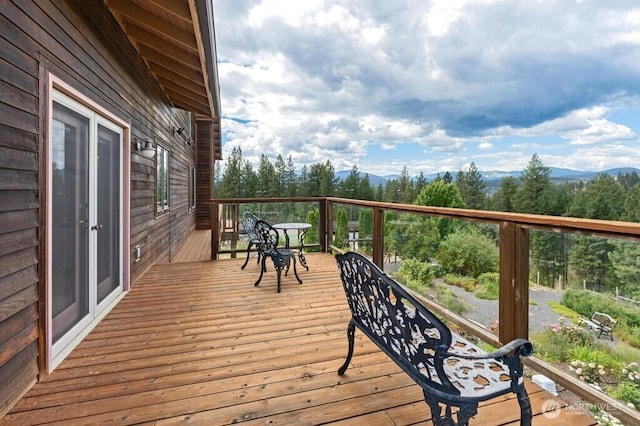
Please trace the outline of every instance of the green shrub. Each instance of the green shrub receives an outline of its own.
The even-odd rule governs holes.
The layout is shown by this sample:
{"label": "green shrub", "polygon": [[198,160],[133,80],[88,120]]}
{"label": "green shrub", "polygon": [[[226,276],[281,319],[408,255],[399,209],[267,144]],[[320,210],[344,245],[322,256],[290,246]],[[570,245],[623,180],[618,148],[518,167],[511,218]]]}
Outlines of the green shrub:
{"label": "green shrub", "polygon": [[577,360],[570,361],[569,370],[576,375],[580,380],[595,386],[596,388],[600,389],[600,384],[606,374],[604,366]]}
{"label": "green shrub", "polygon": [[494,272],[489,272],[482,274],[478,277],[479,287],[475,292],[476,297],[481,299],[492,300],[498,300],[499,296],[499,274]]}
{"label": "green shrub", "polygon": [[349,237],[348,224],[348,219],[346,210],[342,207],[337,209],[336,218],[336,227],[334,239],[333,244],[337,247],[343,248],[348,247],[349,243],[348,242]]}
{"label": "green shrub", "polygon": [[610,370],[614,373],[620,372],[621,368],[621,362],[617,355],[610,350],[606,346],[598,347],[591,345],[585,346],[578,346],[571,348],[568,352],[570,359],[583,362],[589,364],[593,364],[597,366],[601,366],[605,369]]}
{"label": "green shrub", "polygon": [[608,390],[608,392],[612,397],[620,401],[628,404],[632,404],[636,409],[640,408],[640,384],[635,383],[631,382],[623,382],[614,387]]}
{"label": "green shrub", "polygon": [[441,242],[436,255],[436,259],[446,273],[455,273],[460,275],[476,277],[486,272],[494,272],[498,271],[499,261],[498,250],[494,243],[489,238],[477,231],[459,230],[447,236],[445,240]]}
{"label": "green shrub", "polygon": [[474,291],[477,284],[476,280],[470,277],[463,276],[452,274],[446,274],[443,279],[445,283],[459,287],[464,289],[470,292]]}
{"label": "green shrub", "polygon": [[622,380],[632,382],[640,385],[640,363],[636,362],[632,362],[624,365],[621,371],[622,376]]}
{"label": "green shrub", "polygon": [[591,332],[582,328],[571,325],[567,326],[554,324],[549,324],[544,329],[533,334],[530,339],[534,345],[535,353],[540,355],[544,360],[551,362],[565,362],[571,359],[571,355],[570,351],[575,347],[583,346],[590,347],[594,347],[595,337]]}
{"label": "green shrub", "polygon": [[620,344],[615,346],[615,352],[618,358],[624,363],[630,363],[637,362],[640,358],[640,349],[625,345]]}
{"label": "green shrub", "polygon": [[549,307],[557,314],[567,318],[571,319],[573,323],[577,323],[580,315],[575,311],[560,303],[556,302],[548,302]]}
{"label": "green shrub", "polygon": [[413,281],[418,283],[425,287],[433,287],[434,272],[429,264],[415,259],[405,259],[398,269],[395,275],[399,281],[406,283]]}
{"label": "green shrub", "polygon": [[565,291],[561,302],[566,306],[577,312],[582,316],[589,317],[596,311],[606,313],[615,319],[623,321],[630,327],[640,327],[640,311],[636,308],[614,303],[610,295],[597,293],[579,289],[569,289]]}
{"label": "green shrub", "polygon": [[470,310],[470,305],[462,299],[458,297],[449,289],[443,286],[436,286],[436,299],[438,303],[456,314],[461,315]]}

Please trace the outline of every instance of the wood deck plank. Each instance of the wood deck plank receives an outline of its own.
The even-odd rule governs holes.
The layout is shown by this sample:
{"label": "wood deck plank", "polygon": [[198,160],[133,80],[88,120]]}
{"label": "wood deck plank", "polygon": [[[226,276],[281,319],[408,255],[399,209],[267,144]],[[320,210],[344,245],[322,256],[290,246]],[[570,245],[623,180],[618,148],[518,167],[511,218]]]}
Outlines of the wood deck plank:
{"label": "wood deck plank", "polygon": [[173,263],[185,262],[204,261],[210,260],[211,248],[211,230],[194,230],[189,236],[183,245],[174,256],[172,260]]}
{"label": "wood deck plank", "polygon": [[[248,424],[430,424],[430,412],[418,387],[368,339],[356,332],[356,352],[347,373],[341,377],[336,374],[347,352],[346,327],[350,317],[333,257],[326,254],[308,254],[311,271],[300,272],[305,284],[299,286],[291,276],[283,279],[282,293],[275,292],[275,273],[271,269],[257,288],[252,284],[259,271],[257,264],[240,271],[243,259],[157,265],[141,278],[124,298],[55,371],[35,387],[1,420],[0,424],[169,424],[184,423],[210,425],[244,422]],[[512,394],[483,403],[472,424],[506,424],[519,419],[519,408]],[[553,397],[527,381],[534,410],[534,425],[551,424],[541,413],[542,404]],[[578,415],[561,402],[560,416],[553,421],[571,420],[573,424],[594,425],[593,418]]]}

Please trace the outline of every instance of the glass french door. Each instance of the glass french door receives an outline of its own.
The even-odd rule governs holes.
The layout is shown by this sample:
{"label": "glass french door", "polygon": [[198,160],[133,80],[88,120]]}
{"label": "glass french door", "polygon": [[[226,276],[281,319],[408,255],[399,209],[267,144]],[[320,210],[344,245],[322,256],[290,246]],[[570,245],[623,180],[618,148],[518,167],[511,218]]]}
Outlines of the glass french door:
{"label": "glass french door", "polygon": [[123,129],[83,105],[60,93],[54,92],[53,96],[50,153],[50,188],[51,192],[50,211],[50,283],[51,307],[50,311],[52,354],[54,358],[65,351],[80,336],[93,326],[102,310],[123,291],[122,254],[123,223],[122,218],[122,153]]}

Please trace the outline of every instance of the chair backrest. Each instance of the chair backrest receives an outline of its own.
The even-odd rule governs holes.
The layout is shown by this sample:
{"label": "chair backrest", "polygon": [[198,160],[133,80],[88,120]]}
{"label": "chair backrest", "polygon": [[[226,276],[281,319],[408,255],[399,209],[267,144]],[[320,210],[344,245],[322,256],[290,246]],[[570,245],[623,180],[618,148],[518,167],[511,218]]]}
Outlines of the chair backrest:
{"label": "chair backrest", "polygon": [[254,214],[249,211],[244,211],[242,218],[242,223],[244,230],[248,236],[250,240],[257,241],[259,238],[255,230],[255,225],[260,219]]}
{"label": "chair backrest", "polygon": [[255,232],[258,240],[258,244],[259,248],[263,253],[268,254],[279,251],[277,249],[279,242],[279,235],[278,231],[265,221],[261,220],[257,220],[254,227]]}

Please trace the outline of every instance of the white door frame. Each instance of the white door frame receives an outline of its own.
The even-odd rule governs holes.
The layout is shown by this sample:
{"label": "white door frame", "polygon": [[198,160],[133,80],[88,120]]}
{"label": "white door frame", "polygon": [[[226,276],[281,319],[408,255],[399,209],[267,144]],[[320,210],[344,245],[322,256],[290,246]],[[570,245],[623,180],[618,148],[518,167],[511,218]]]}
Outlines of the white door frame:
{"label": "white door frame", "polygon": [[[47,184],[46,229],[47,233],[46,264],[46,299],[44,324],[46,324],[46,364],[47,372],[51,372],[111,309],[124,295],[130,286],[130,160],[131,153],[130,134],[130,125],[123,120],[93,102],[52,74],[48,74],[48,127],[45,152],[47,160],[46,180]],[[121,134],[120,166],[121,164],[120,218],[119,231],[121,236],[120,259],[120,285],[118,291],[112,291],[98,306],[95,286],[96,278],[96,266],[94,262],[97,237],[91,236],[89,240],[90,245],[89,268],[91,276],[89,314],[54,344],[52,330],[52,267],[51,263],[52,245],[52,161],[51,156],[52,142],[53,100],[82,114],[91,116],[90,143],[90,198],[90,202],[94,207],[97,195],[95,170],[97,166],[97,153],[93,152],[97,144],[97,130],[98,124]],[[90,223],[96,223],[96,213],[94,208],[91,212]]]}

